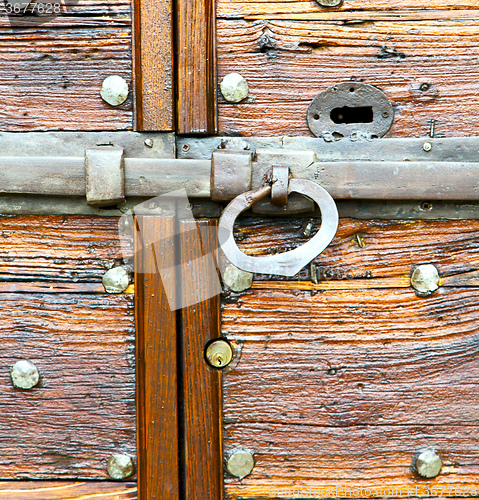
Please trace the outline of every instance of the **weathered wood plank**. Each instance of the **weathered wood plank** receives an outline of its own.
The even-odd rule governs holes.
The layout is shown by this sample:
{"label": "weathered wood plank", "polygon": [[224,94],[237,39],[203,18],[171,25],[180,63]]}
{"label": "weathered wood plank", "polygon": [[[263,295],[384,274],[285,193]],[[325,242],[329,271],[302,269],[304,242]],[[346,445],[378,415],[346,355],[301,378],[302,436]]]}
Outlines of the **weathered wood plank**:
{"label": "weathered wood plank", "polygon": [[[159,500],[165,498],[174,500],[179,498],[178,425],[177,337],[176,322],[176,311],[171,309],[167,298],[169,293],[175,292],[176,278],[174,274],[175,256],[173,244],[175,225],[175,218],[171,216],[158,217],[150,216],[144,216],[136,218],[135,248],[135,261],[137,364],[137,438],[139,463],[138,478],[138,500]],[[164,273],[161,277],[158,269],[173,269],[173,273],[166,278]],[[161,235],[163,245],[155,246],[149,243],[156,240],[155,235]]]}
{"label": "weathered wood plank", "polygon": [[[106,463],[111,453],[126,453],[135,458],[135,372],[133,301],[131,294],[109,296],[54,294],[2,294],[0,298],[0,314],[2,318],[0,359],[3,369],[0,374],[0,385],[4,388],[0,395],[0,479],[107,478]],[[40,385],[30,391],[14,390],[10,378],[10,369],[19,359],[30,359],[41,372]]]}
{"label": "weathered wood plank", "polygon": [[227,493],[233,498],[260,498],[268,495],[268,488],[298,486],[325,487],[329,486],[400,487],[403,493],[410,486],[425,484],[413,474],[414,455],[427,448],[436,449],[445,463],[441,476],[427,485],[440,484],[475,485],[478,472],[476,448],[471,438],[478,424],[478,348],[477,295],[473,290],[457,289],[440,290],[423,299],[407,289],[386,290],[325,291],[317,293],[280,290],[253,290],[224,303],[222,332],[241,348],[241,358],[236,368],[224,376],[225,451],[244,448],[254,451],[256,462],[252,475],[240,482],[227,477]]}
{"label": "weathered wood plank", "polygon": [[[314,260],[319,280],[358,279],[410,276],[413,266],[425,263],[431,263],[436,265],[442,277],[473,271],[479,269],[479,221],[401,221],[359,220],[342,218],[340,222],[338,231],[330,246]],[[294,218],[267,220],[251,217],[242,217],[237,224],[237,243],[244,252],[256,255],[272,254],[298,247],[306,241],[302,236],[302,231],[310,218]],[[310,278],[309,266],[300,272],[297,278],[301,280]],[[257,275],[256,279],[272,279],[267,276]]]}
{"label": "weathered wood plank", "polygon": [[0,110],[0,128],[5,131],[59,130],[123,130],[132,128],[132,97],[119,107],[112,107],[102,100],[99,93],[104,79],[111,75],[119,75],[131,83],[131,21],[120,21],[120,26],[111,26],[108,20],[92,22],[90,17],[86,18],[90,27],[82,28],[82,20],[71,16],[69,24],[61,24],[61,17],[57,17],[58,30],[54,27],[13,28],[0,27],[1,44],[0,49],[0,68],[2,72],[1,92],[3,105]]}
{"label": "weathered wood plank", "polygon": [[173,35],[173,0],[133,0],[134,16],[134,56],[135,114],[135,129],[142,131],[169,131],[174,129]]}
{"label": "weathered wood plank", "polygon": [[183,268],[186,272],[182,277],[183,295],[189,299],[187,305],[182,311],[182,362],[184,429],[184,488],[185,498],[199,500],[221,500],[223,491],[222,476],[221,422],[221,372],[208,367],[204,357],[205,348],[209,341],[220,337],[219,314],[220,303],[218,295],[202,301],[204,290],[215,290],[210,281],[218,278],[214,260],[204,262],[204,266],[194,266],[190,268],[186,264],[215,253],[217,246],[216,221],[181,221],[181,261],[185,264]]}
{"label": "weathered wood plank", "polygon": [[[122,234],[120,239],[119,219],[114,217],[52,216],[31,217],[27,216],[1,216],[0,221],[0,232],[2,243],[0,250],[0,281],[7,282],[37,281],[69,284],[75,282],[88,282],[101,284],[102,275],[111,267],[123,263],[123,257],[129,258],[133,253],[133,239]],[[123,256],[123,250],[129,254]]]}
{"label": "weathered wood plank", "polygon": [[135,483],[101,482],[68,482],[64,481],[50,482],[19,482],[8,481],[4,482],[0,482],[0,500],[84,500],[92,498],[96,500],[137,500],[137,489]]}
{"label": "weathered wood plank", "polygon": [[215,0],[176,0],[177,20],[177,46],[178,50],[177,59],[178,74],[177,83],[177,132],[182,134],[193,133],[213,134],[217,132],[217,77]]}
{"label": "weathered wood plank", "polygon": [[[479,30],[474,20],[422,20],[392,22],[368,20],[357,24],[350,21],[315,21],[259,20],[255,21],[218,19],[218,49],[219,79],[233,71],[241,73],[249,83],[250,95],[247,101],[238,105],[228,104],[221,98],[219,120],[220,132],[227,134],[256,135],[310,135],[305,119],[307,107],[317,93],[338,82],[353,79],[375,85],[382,89],[392,102],[395,109],[395,119],[389,136],[400,137],[423,136],[428,133],[431,119],[436,121],[436,135],[440,137],[477,134],[476,122],[471,119],[470,109],[478,103],[478,71],[472,62],[478,55]],[[419,90],[422,84],[427,84],[427,90]]]}

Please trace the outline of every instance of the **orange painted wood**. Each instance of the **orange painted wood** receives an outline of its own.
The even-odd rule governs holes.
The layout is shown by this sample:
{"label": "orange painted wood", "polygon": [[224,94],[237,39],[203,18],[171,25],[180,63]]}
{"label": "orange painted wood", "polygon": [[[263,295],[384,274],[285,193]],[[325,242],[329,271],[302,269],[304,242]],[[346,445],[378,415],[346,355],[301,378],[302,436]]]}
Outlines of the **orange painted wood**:
{"label": "orange painted wood", "polygon": [[135,129],[141,131],[167,131],[174,130],[174,103],[173,48],[173,0],[134,0],[133,4],[134,14],[134,74],[135,96]]}
{"label": "orange painted wood", "polygon": [[131,482],[62,482],[58,481],[54,482],[19,482],[8,481],[4,482],[0,482],[0,500],[85,500],[89,499],[102,500],[137,500],[137,491],[136,484]]}
{"label": "orange painted wood", "polygon": [[181,134],[213,134],[217,132],[217,95],[216,44],[215,0],[176,0],[177,28],[177,132]]}
{"label": "orange painted wood", "polygon": [[[174,274],[166,281],[162,280],[158,270],[164,268],[172,268],[175,264],[175,258],[173,241],[175,218],[168,216],[162,217],[145,216],[136,218],[137,225],[135,259],[137,363],[137,439],[139,468],[138,473],[138,500],[161,500],[165,498],[174,500],[179,498],[178,443],[178,418],[177,345],[176,312],[171,310],[167,297],[167,292],[175,289],[176,281]],[[156,236],[165,243],[160,247],[146,246],[146,240]]]}
{"label": "orange painted wood", "polygon": [[[211,280],[217,279],[217,269],[205,262],[203,266],[195,266],[192,273],[184,266],[185,273],[182,277],[183,294],[192,304],[182,310],[182,324],[181,341],[182,356],[184,448],[184,490],[185,498],[195,500],[221,500],[223,491],[222,475],[221,416],[221,372],[209,367],[205,360],[205,348],[209,341],[220,337],[219,316],[219,295],[206,300],[201,300],[203,290],[212,288]],[[216,253],[217,244],[216,231],[216,221],[186,221],[181,221],[181,255],[183,264]]]}

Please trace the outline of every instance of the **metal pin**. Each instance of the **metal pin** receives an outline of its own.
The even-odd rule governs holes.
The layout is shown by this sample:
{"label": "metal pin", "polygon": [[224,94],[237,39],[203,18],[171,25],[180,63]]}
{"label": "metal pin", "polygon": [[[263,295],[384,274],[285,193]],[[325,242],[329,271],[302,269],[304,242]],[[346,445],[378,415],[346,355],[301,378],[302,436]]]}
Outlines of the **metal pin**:
{"label": "metal pin", "polygon": [[355,234],[354,238],[356,243],[360,249],[365,247],[365,239],[361,236],[359,234]]}
{"label": "metal pin", "polygon": [[429,137],[433,138],[435,133],[435,128],[436,120],[432,119],[430,122]]}

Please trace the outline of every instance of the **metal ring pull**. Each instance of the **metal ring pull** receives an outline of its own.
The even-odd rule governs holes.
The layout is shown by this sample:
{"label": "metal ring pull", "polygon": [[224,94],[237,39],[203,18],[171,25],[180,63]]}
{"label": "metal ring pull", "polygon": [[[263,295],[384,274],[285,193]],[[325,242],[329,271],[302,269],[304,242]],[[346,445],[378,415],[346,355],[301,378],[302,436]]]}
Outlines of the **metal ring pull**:
{"label": "metal ring pull", "polygon": [[326,190],[314,182],[302,179],[289,179],[288,194],[295,192],[311,198],[318,206],[321,212],[321,225],[317,234],[305,244],[293,250],[274,255],[254,257],[241,252],[236,243],[233,234],[235,220],[241,213],[251,207],[254,203],[271,194],[272,188],[268,185],[257,190],[244,193],[238,196],[227,205],[220,219],[218,231],[220,246],[230,262],[240,269],[251,272],[256,273],[286,276],[293,276],[322,252],[331,242],[337,231],[339,219],[337,208],[333,199]]}

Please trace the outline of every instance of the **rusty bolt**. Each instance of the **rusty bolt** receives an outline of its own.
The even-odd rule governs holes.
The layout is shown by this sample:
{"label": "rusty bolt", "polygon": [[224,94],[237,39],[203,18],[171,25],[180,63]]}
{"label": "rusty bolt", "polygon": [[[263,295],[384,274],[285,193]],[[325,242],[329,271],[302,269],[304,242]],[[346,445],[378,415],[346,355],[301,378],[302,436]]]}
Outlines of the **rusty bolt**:
{"label": "rusty bolt", "polygon": [[223,368],[227,366],[232,360],[233,352],[231,346],[226,340],[218,339],[208,345],[205,355],[208,362],[212,367],[217,368]]}
{"label": "rusty bolt", "polygon": [[433,478],[437,476],[440,472],[442,467],[442,462],[440,458],[434,451],[429,450],[424,452],[419,455],[416,461],[416,469],[418,473],[421,477],[428,478]]}
{"label": "rusty bolt", "polygon": [[107,465],[107,471],[109,475],[112,479],[118,480],[125,479],[133,475],[134,471],[134,465],[132,460],[130,456],[122,454],[114,454],[109,457]]}
{"label": "rusty bolt", "polygon": [[431,151],[432,149],[432,144],[428,142],[425,142],[423,145],[423,150],[427,152]]}
{"label": "rusty bolt", "polygon": [[235,292],[241,292],[248,289],[252,286],[253,278],[253,273],[241,270],[232,264],[229,264],[226,269],[223,275],[223,281],[226,286],[230,289]]}
{"label": "rusty bolt", "polygon": [[247,451],[237,451],[230,456],[227,462],[227,469],[230,474],[241,479],[249,475],[252,471],[254,467],[254,458],[251,452]]}
{"label": "rusty bolt", "polygon": [[118,106],[125,102],[128,97],[129,92],[129,88],[128,83],[121,77],[116,75],[112,75],[114,76],[107,77],[103,82],[100,94],[103,100],[112,106]]}
{"label": "rusty bolt", "polygon": [[27,360],[21,360],[16,363],[13,367],[11,373],[11,377],[13,384],[16,388],[25,389],[31,389],[37,385],[39,381],[39,374],[38,370],[34,364]]}
{"label": "rusty bolt", "polygon": [[413,272],[411,278],[411,284],[414,289],[421,293],[425,294],[429,294],[433,292],[439,288],[439,280],[440,282],[439,274],[437,268],[431,264],[427,264],[418,266]]}
{"label": "rusty bolt", "polygon": [[104,274],[102,281],[104,287],[107,293],[122,293],[127,289],[129,285],[129,281],[128,272],[122,267],[117,267],[111,269]]}
{"label": "rusty bolt", "polygon": [[244,77],[238,73],[230,73],[224,77],[220,84],[220,89],[223,96],[227,102],[238,103],[248,97],[249,91],[248,85]]}

